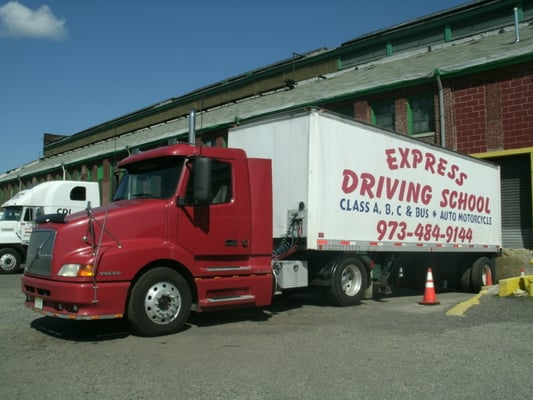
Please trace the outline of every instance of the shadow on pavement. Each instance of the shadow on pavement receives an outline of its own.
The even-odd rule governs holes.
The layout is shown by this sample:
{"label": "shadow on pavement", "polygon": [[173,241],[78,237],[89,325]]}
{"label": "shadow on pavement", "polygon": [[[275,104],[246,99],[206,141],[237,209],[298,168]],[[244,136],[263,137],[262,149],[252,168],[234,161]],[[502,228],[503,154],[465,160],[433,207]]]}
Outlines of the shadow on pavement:
{"label": "shadow on pavement", "polygon": [[119,319],[109,320],[80,321],[61,319],[49,317],[42,317],[31,322],[31,327],[36,330],[53,337],[74,341],[102,341],[119,339],[127,337],[131,334],[126,320]]}
{"label": "shadow on pavement", "polygon": [[[314,290],[302,290],[291,293],[275,296],[271,305],[259,308],[246,308],[198,313],[192,312],[186,325],[183,330],[189,329],[193,326],[200,327],[206,327],[248,321],[263,322],[278,314],[281,314],[307,306],[324,307],[332,307],[325,298],[319,295]],[[45,316],[31,321],[31,328],[50,336],[71,341],[88,342],[95,342],[122,339],[136,334],[130,330],[127,319],[119,319],[84,321],[62,319]],[[371,301],[386,302],[392,297],[412,296],[420,292],[403,289],[395,289],[393,293],[386,295],[374,293],[373,299],[364,299],[361,304]]]}

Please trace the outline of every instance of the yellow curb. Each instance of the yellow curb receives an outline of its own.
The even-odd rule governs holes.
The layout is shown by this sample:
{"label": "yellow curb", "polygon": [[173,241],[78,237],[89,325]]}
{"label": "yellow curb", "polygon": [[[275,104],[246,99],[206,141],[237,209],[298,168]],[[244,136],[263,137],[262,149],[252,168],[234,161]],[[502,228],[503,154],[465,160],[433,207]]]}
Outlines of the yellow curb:
{"label": "yellow curb", "polygon": [[479,304],[479,300],[483,295],[487,293],[487,289],[482,289],[479,293],[468,300],[463,302],[456,305],[446,312],[446,315],[451,316],[464,316],[464,314],[470,307],[474,305]]}
{"label": "yellow curb", "polygon": [[533,283],[533,275],[526,275],[524,276],[515,277],[504,279],[500,279],[498,283],[499,285],[499,296],[504,297],[512,295],[517,289],[520,289],[531,293],[531,287]]}

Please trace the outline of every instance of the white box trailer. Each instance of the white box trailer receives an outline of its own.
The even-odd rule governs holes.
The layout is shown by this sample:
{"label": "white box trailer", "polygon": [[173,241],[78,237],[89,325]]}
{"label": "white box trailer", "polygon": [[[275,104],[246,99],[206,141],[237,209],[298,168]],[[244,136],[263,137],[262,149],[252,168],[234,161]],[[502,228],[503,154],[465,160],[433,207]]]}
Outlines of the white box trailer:
{"label": "white box trailer", "polygon": [[66,215],[84,210],[90,201],[92,207],[100,207],[100,192],[98,182],[62,180],[63,181],[48,181],[20,191],[9,200],[2,204],[2,215],[0,219],[0,273],[13,273],[18,272],[25,261],[29,239],[37,218],[44,215],[53,214],[62,214]]}
{"label": "white box trailer", "polygon": [[412,286],[424,285],[426,268],[432,267],[435,275],[441,277],[443,285],[454,282],[464,290],[478,290],[485,282],[489,273],[494,276],[494,258],[501,250],[500,166],[405,136],[315,108],[256,120],[231,129],[228,136],[228,147],[244,149],[249,157],[272,159],[273,177],[273,238],[284,238],[291,229],[291,218],[300,222],[298,235],[309,251],[355,252],[366,255],[381,266],[382,274],[394,279],[400,267],[408,275]]}

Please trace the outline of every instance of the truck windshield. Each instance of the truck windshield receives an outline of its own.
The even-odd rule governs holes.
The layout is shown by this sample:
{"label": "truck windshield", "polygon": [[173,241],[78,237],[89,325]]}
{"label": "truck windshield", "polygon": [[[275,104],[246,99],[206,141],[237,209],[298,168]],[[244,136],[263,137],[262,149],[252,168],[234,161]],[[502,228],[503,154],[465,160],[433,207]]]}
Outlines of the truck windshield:
{"label": "truck windshield", "polygon": [[148,160],[126,166],[126,171],[121,181],[114,197],[114,201],[139,198],[147,198],[164,199],[172,197],[176,192],[177,185],[180,175],[184,160],[182,157],[169,157],[164,158]]}
{"label": "truck windshield", "polygon": [[21,217],[22,213],[22,206],[12,206],[4,208],[1,220],[6,221],[19,221]]}

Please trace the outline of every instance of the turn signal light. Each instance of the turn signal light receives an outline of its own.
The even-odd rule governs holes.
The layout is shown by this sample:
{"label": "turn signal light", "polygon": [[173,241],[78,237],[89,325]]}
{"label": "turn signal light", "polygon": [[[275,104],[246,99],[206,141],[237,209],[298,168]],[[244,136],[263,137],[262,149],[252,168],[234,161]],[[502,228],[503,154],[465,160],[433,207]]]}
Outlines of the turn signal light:
{"label": "turn signal light", "polygon": [[88,265],[82,265],[81,264],[80,269],[78,272],[78,276],[81,277],[93,277],[94,275],[94,265],[90,264],[86,264]]}
{"label": "turn signal light", "polygon": [[94,264],[64,264],[58,273],[58,276],[69,277],[94,277]]}

